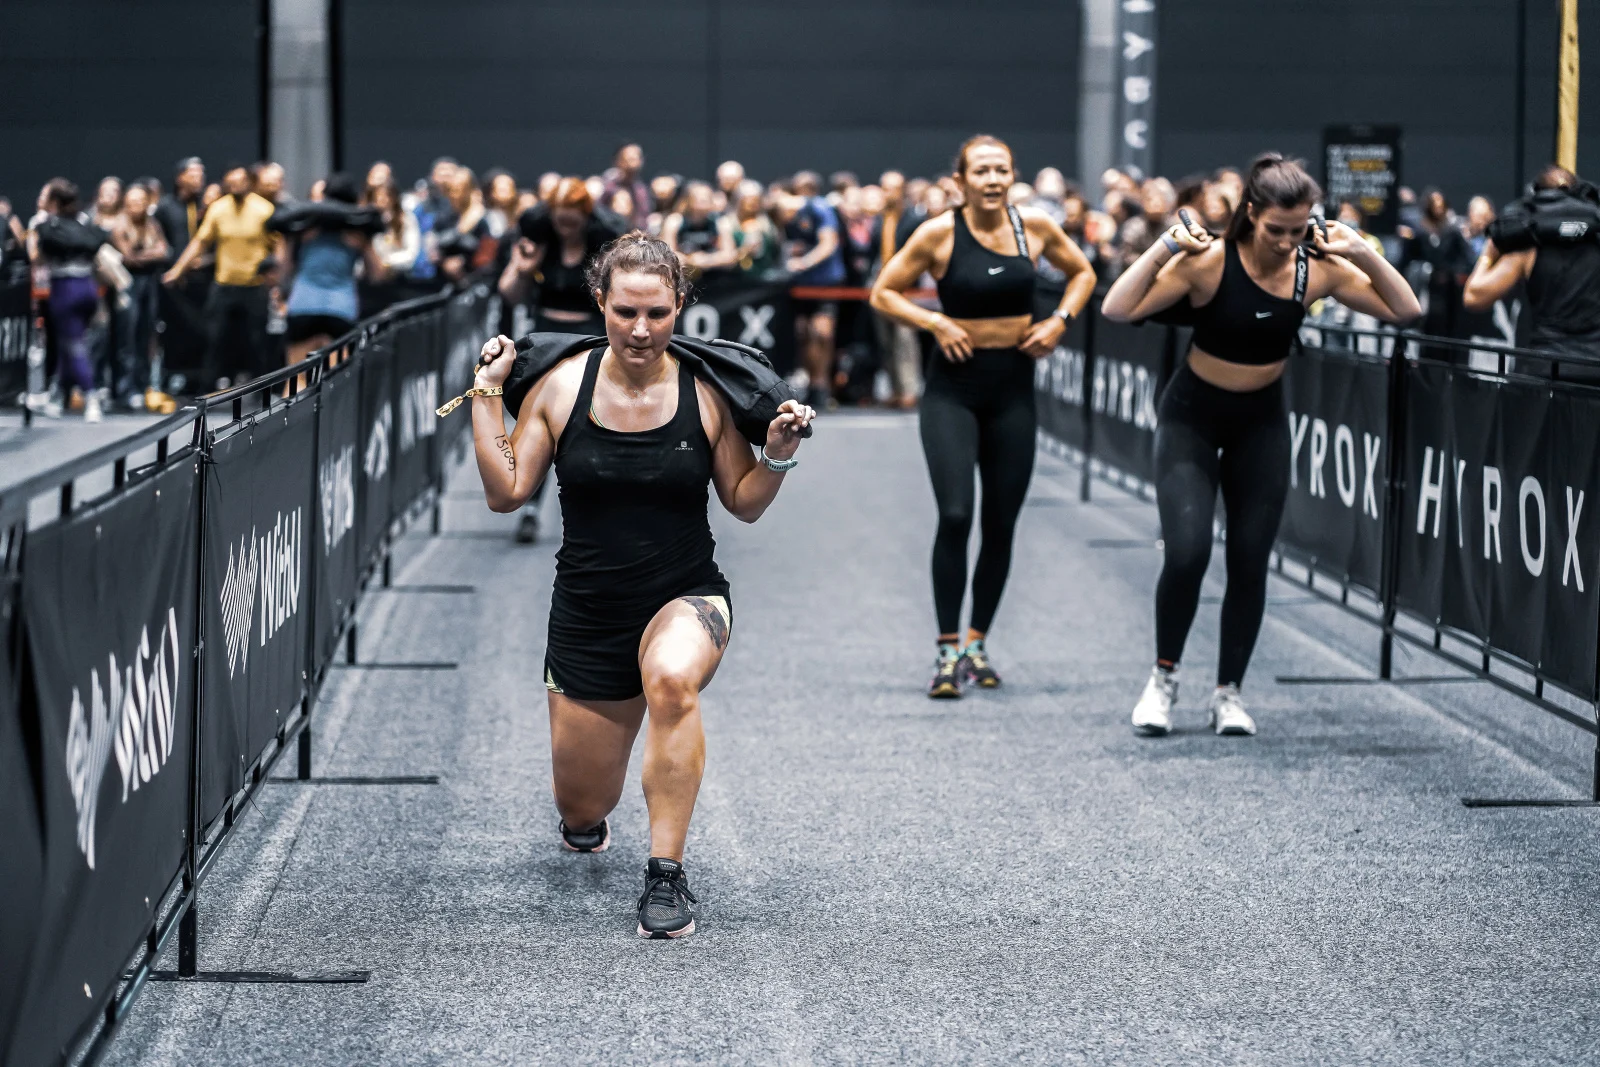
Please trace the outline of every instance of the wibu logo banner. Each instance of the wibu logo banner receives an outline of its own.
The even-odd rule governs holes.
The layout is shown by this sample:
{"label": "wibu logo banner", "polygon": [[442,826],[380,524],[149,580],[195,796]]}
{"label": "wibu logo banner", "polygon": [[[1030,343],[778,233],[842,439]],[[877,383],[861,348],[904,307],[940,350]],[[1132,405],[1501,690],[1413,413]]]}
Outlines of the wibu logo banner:
{"label": "wibu logo banner", "polygon": [[1083,406],[1085,393],[1085,374],[1087,358],[1083,351],[1058,345],[1047,358],[1035,361],[1035,389],[1061,401],[1076,406]]}
{"label": "wibu logo banner", "polygon": [[393,418],[393,409],[391,404],[385,401],[374,419],[365,447],[363,468],[369,481],[381,480],[387,475],[390,463],[390,441],[392,436]]}
{"label": "wibu logo banner", "polygon": [[331,552],[355,526],[354,445],[346,445],[336,455],[325,458],[320,465],[318,474],[321,507],[322,529],[325,556]]}
{"label": "wibu logo banner", "polygon": [[302,543],[302,508],[289,513],[279,512],[272,526],[260,534],[255,526],[248,537],[241,537],[237,550],[230,545],[229,558],[220,593],[222,623],[228,654],[230,680],[247,669],[252,631],[259,631],[258,644],[261,648],[298,613],[301,579]]}
{"label": "wibu logo banner", "polygon": [[114,754],[122,782],[121,802],[161,772],[173,750],[181,665],[176,612],[170,606],[163,626],[152,643],[147,626],[142,629],[131,661],[120,667],[115,651],[108,654],[106,682],[103,686],[98,670],[90,670],[88,708],[77,685],[72,690],[65,758],[68,780],[76,811],[76,840],[90,870],[96,866],[95,833],[100,787],[111,758]]}
{"label": "wibu logo banner", "polygon": [[400,392],[400,450],[405,453],[412,449],[419,438],[432,436],[436,430],[439,379],[437,372],[429,372],[402,380]]}
{"label": "wibu logo banner", "polygon": [[27,315],[0,318],[0,362],[18,362],[27,360],[31,321]]}
{"label": "wibu logo banner", "polygon": [[247,667],[251,624],[254,612],[256,584],[260,568],[260,558],[253,528],[249,537],[241,536],[237,551],[230,543],[228,560],[220,594],[221,617],[228,657],[230,679]]}
{"label": "wibu logo banner", "polygon": [[279,512],[275,524],[260,537],[261,574],[260,579],[260,646],[264,646],[298,611],[301,581],[302,509],[296,508],[291,514]]}

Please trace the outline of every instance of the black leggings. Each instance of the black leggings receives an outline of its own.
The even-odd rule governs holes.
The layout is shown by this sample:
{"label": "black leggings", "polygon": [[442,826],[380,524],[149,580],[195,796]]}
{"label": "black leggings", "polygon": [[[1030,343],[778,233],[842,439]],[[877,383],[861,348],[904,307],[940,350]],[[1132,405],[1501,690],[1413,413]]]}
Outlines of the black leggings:
{"label": "black leggings", "polygon": [[1177,663],[1182,655],[1212,552],[1216,496],[1220,486],[1225,511],[1227,583],[1222,605],[1217,684],[1241,685],[1264,614],[1269,555],[1278,531],[1288,489],[1290,442],[1281,381],[1253,393],[1233,393],[1205,383],[1184,363],[1166,389],[1160,403],[1155,445],[1156,485],[1165,559],[1156,592],[1156,643],[1158,660]]}
{"label": "black leggings", "polygon": [[938,527],[932,554],[932,579],[937,622],[941,634],[958,634],[967,580],[968,545],[975,508],[974,466],[982,482],[981,543],[972,581],[971,629],[988,632],[1009,572],[1015,526],[1031,479],[1036,443],[1036,419],[1033,392],[1033,361],[1015,349],[978,349],[968,362],[955,366],[935,351],[920,409],[920,433],[938,510]]}

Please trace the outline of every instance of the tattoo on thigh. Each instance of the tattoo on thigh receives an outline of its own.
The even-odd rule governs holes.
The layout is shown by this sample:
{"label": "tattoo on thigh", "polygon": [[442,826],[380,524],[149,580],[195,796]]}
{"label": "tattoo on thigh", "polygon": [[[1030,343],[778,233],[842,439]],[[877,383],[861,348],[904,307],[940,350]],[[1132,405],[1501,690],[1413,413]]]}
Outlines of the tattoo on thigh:
{"label": "tattoo on thigh", "polygon": [[725,650],[729,637],[728,625],[720,610],[707,599],[699,596],[690,596],[681,598],[694,608],[698,620],[707,633],[715,648],[719,651]]}

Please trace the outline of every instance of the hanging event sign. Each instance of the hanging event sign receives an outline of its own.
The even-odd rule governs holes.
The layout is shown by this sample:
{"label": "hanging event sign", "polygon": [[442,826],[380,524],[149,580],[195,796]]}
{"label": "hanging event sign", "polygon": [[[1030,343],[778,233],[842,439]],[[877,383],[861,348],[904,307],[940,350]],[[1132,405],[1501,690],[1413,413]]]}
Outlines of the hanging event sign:
{"label": "hanging event sign", "polygon": [[1339,203],[1352,201],[1365,216],[1365,228],[1370,232],[1382,235],[1393,234],[1398,224],[1398,190],[1401,180],[1401,128],[1394,125],[1332,125],[1324,127],[1323,146],[1324,175],[1323,180],[1328,217],[1334,217]]}

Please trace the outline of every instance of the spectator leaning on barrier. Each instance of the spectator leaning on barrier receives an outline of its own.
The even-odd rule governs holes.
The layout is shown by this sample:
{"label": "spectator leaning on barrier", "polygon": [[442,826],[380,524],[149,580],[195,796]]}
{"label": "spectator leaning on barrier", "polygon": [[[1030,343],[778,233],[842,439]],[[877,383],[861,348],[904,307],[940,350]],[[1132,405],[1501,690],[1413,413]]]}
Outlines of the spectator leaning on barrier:
{"label": "spectator leaning on barrier", "polygon": [[269,273],[281,260],[280,241],[265,228],[275,209],[272,203],[253,193],[251,175],[243,164],[233,164],[223,174],[225,193],[208,209],[198,231],[162,280],[169,285],[176,284],[208,247],[215,250],[214,284],[205,310],[210,343],[201,386],[206,390],[225,381],[235,384],[270,370],[266,359],[267,325],[272,278]]}
{"label": "spectator leaning on barrier", "polygon": [[161,390],[153,374],[154,353],[153,349],[160,291],[159,276],[172,255],[160,226],[150,213],[150,193],[147,187],[137,182],[127,188],[123,201],[123,211],[112,226],[111,237],[131,278],[126,319],[129,336],[126,351],[129,357],[122,371],[127,376],[115,386],[117,394],[129,396],[142,393],[144,407],[154,413],[165,414],[175,410],[175,401]]}
{"label": "spectator leaning on barrier", "polygon": [[[79,191],[75,184],[63,178],[54,178],[43,187],[29,234],[30,260],[47,270],[50,280],[47,314],[58,357],[58,379],[64,400],[72,401],[71,389],[79,391],[86,421],[100,421],[101,411],[87,334],[101,299],[94,275],[96,254],[109,238],[105,232],[80,215]],[[50,414],[60,413],[52,406]]]}
{"label": "spectator leaning on barrier", "polygon": [[[795,286],[827,287],[840,285],[845,279],[838,220],[833,210],[820,195],[821,178],[816,172],[802,171],[794,177],[792,195],[786,206],[785,238],[788,243],[786,265]],[[806,299],[793,301],[798,345],[810,382],[810,406],[820,409],[828,403],[834,350],[837,302],[829,300]]]}
{"label": "spectator leaning on barrier", "polygon": [[[1550,165],[1536,178],[1531,195],[1510,205],[1488,229],[1489,239],[1466,284],[1463,303],[1469,311],[1484,311],[1523,282],[1532,321],[1527,343],[1532,348],[1562,355],[1600,355],[1600,190],[1562,167]],[[1571,368],[1562,368],[1562,377],[1572,377]]]}

